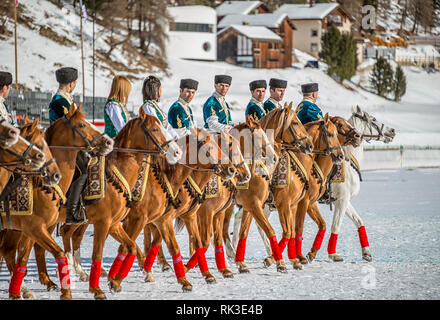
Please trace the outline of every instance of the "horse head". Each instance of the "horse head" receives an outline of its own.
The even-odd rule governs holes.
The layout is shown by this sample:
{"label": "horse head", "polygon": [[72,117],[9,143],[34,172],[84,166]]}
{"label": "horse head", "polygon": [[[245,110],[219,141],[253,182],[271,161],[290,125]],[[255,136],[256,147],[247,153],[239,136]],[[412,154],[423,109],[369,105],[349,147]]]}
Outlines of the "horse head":
{"label": "horse head", "polygon": [[292,148],[298,148],[302,152],[308,154],[313,150],[313,143],[304,127],[298,118],[296,112],[292,108],[292,101],[289,105],[285,104],[283,108],[277,108],[271,111],[265,116],[260,121],[262,127],[268,134],[268,130],[271,129],[273,133],[274,141]]}
{"label": "horse head", "polygon": [[338,163],[344,160],[344,155],[340,144],[338,138],[338,131],[336,125],[331,121],[330,121],[328,113],[324,116],[324,119],[311,122],[305,124],[305,127],[312,138],[313,144],[316,148],[313,153],[326,156],[331,155],[333,162]]}
{"label": "horse head", "polygon": [[229,156],[222,150],[221,146],[217,143],[218,135],[210,133],[202,129],[196,128],[190,128],[190,134],[179,139],[179,144],[182,145],[183,143],[186,145],[185,156],[182,160],[185,164],[194,168],[195,169],[199,168],[203,170],[211,171],[226,180],[229,180],[233,178],[237,170]]}
{"label": "horse head", "polygon": [[[20,129],[22,137],[23,137],[32,144],[33,144],[44,153],[45,157],[43,158],[39,157],[38,160],[43,162],[40,167],[39,172],[45,186],[51,187],[59,183],[62,176],[59,168],[55,161],[49,148],[47,143],[46,143],[44,130],[38,128],[39,119],[37,118],[31,122],[26,116],[24,125]],[[44,162],[44,159],[48,161]]]}
{"label": "horse head", "polygon": [[356,109],[353,109],[352,115],[348,121],[361,133],[362,137],[368,142],[372,140],[381,141],[385,143],[391,142],[394,138],[396,133],[394,128],[391,128],[380,122],[374,117],[370,115],[366,112],[361,110],[360,106],[356,106]]}
{"label": "horse head", "polygon": [[247,164],[243,155],[239,140],[238,140],[229,133],[223,131],[219,134],[221,141],[220,145],[222,150],[225,154],[229,155],[229,157],[236,169],[236,174],[238,177],[238,183],[243,184],[248,182],[251,178],[251,173],[248,164]]}
{"label": "horse head", "polygon": [[9,124],[5,118],[0,117],[0,148],[7,148],[18,142],[18,139],[20,135],[20,131],[16,128],[10,124]]}
{"label": "horse head", "polygon": [[88,151],[96,151],[102,155],[108,155],[113,149],[113,140],[106,135],[99,132],[86,118],[84,114],[81,110],[82,106],[80,104],[78,107],[73,103],[70,108],[68,113],[63,117],[54,122],[46,131],[46,140],[50,146],[59,146],[85,148]]}
{"label": "horse head", "polygon": [[360,133],[347,121],[343,118],[338,116],[329,117],[331,122],[336,125],[338,133],[338,139],[341,145],[341,146],[350,145],[356,148],[360,145],[362,141],[362,137]]}

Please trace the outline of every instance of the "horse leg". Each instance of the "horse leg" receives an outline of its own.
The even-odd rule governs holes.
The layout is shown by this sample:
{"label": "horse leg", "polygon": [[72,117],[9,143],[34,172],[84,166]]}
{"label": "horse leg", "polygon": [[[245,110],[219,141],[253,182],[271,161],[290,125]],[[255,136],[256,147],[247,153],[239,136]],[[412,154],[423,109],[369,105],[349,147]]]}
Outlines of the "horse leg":
{"label": "horse leg", "polygon": [[130,238],[120,223],[117,223],[111,227],[109,231],[110,235],[116,240],[122,244],[127,248],[128,252],[118,272],[114,278],[109,277],[109,286],[112,291],[117,292],[121,292],[121,283],[127,276],[132,267],[133,264],[136,257],[137,250],[136,249],[136,245],[133,239]]}
{"label": "horse leg", "polygon": [[234,258],[235,256],[235,249],[230,238],[229,233],[229,227],[232,216],[235,209],[234,205],[231,205],[232,209],[225,212],[222,231],[224,242],[226,249],[226,253],[229,258]]}
{"label": "horse leg", "polygon": [[[31,251],[35,242],[34,240],[24,235],[23,235],[19,242],[18,248],[18,252],[16,264],[14,267],[15,268],[18,266],[24,266],[25,270],[27,265]],[[11,280],[10,293],[10,299],[20,299],[22,295],[18,294],[18,298],[13,292],[16,291],[23,293],[22,297],[26,299],[33,299],[36,297],[31,290],[27,288],[24,284],[20,283],[21,288],[15,289],[11,289],[11,287],[16,286],[18,287],[18,283],[13,283],[17,280]]]}
{"label": "horse leg", "polygon": [[27,236],[38,243],[42,248],[50,252],[54,257],[57,263],[58,267],[58,271],[61,290],[61,299],[70,300],[72,299],[71,293],[70,282],[69,268],[67,258],[64,252],[55,241],[51,236],[43,221],[39,221],[38,216],[33,216],[32,222],[27,227],[23,232]]}
{"label": "horse leg", "polygon": [[342,257],[336,253],[336,247],[338,235],[342,221],[342,219],[347,209],[348,203],[348,199],[342,198],[338,199],[334,202],[335,206],[332,224],[331,229],[331,233],[327,249],[329,258],[335,262],[339,262],[344,261]]}
{"label": "horse leg", "polygon": [[307,259],[311,262],[316,258],[316,255],[321,246],[325,234],[326,228],[326,224],[317,206],[316,202],[312,202],[314,203],[310,203],[307,212],[309,215],[315,222],[318,226],[318,232],[313,243],[312,247],[310,251],[307,255]]}
{"label": "horse leg", "polygon": [[[272,251],[269,240],[261,227],[257,224],[257,229],[259,233],[264,245],[268,256],[264,259],[263,263],[266,268],[270,267],[275,261],[272,255]],[[271,213],[270,209],[268,205],[266,205],[263,210],[265,215],[268,220],[269,218]]]}
{"label": "horse leg", "polygon": [[175,238],[174,229],[173,230],[172,220],[166,217],[153,222],[158,229],[163,239],[167,245],[169,253],[172,255],[174,269],[177,280],[182,286],[183,291],[191,291],[192,287],[191,283],[186,279],[183,262],[179,247]]}
{"label": "horse leg", "polygon": [[[193,211],[181,216],[182,220],[184,221],[189,234],[190,238],[194,239],[195,247],[195,253],[200,270],[205,280],[208,284],[217,282],[216,280],[209,270],[206,260],[205,254],[209,244],[210,235],[212,234],[212,216],[208,215],[204,217],[207,223],[206,228],[207,234],[209,234],[208,240],[207,247],[203,246],[197,222],[197,217],[198,211]],[[190,260],[194,259],[192,256]]]}
{"label": "horse leg", "polygon": [[[80,281],[84,282],[88,282],[89,277],[82,267],[81,263],[80,250],[81,241],[82,241],[84,234],[88,227],[88,224],[81,224],[83,225],[78,225],[78,226],[71,236],[72,241],[73,257],[73,263],[75,272],[80,275]],[[106,274],[105,270],[101,268],[101,278],[103,275],[103,273]]]}
{"label": "horse leg", "polygon": [[[236,233],[234,229],[234,237],[237,233],[238,243],[236,249],[235,262],[238,267],[239,273],[248,273],[250,272],[248,268],[244,262],[245,255],[246,243],[247,238],[251,223],[253,218],[250,212],[243,209],[241,215],[241,225],[239,230],[240,231]],[[235,230],[235,224],[234,227]]]}
{"label": "horse leg", "polygon": [[90,272],[89,281],[89,292],[94,294],[94,298],[98,300],[106,299],[104,292],[100,289],[99,285],[99,281],[101,272],[102,259],[103,251],[104,244],[109,232],[111,220],[110,222],[109,219],[94,223],[93,249],[92,256],[92,264]]}
{"label": "horse leg", "polygon": [[[41,247],[38,243],[34,243],[34,252],[38,271],[39,279],[41,284],[46,286],[48,291],[54,290],[58,290],[58,286],[51,280],[47,272],[46,259],[46,250]],[[48,231],[51,235],[56,226],[56,224],[48,228]]]}
{"label": "horse leg", "polygon": [[[283,265],[279,266],[279,262],[277,262],[277,270],[280,272],[287,272],[287,270],[282,259],[283,250],[287,247],[288,251],[288,257],[291,262],[294,263],[294,269],[300,269],[301,265],[297,259],[295,254],[294,247],[294,217],[290,206],[290,202],[288,198],[284,198],[283,201],[276,201],[276,206],[279,218],[280,224],[283,230],[282,237],[279,243],[278,247],[279,253],[277,254],[281,257],[277,258],[281,261]],[[273,241],[271,241],[271,248],[273,257],[276,262],[277,260],[276,255],[273,251]],[[266,233],[267,237],[269,235]]]}
{"label": "horse leg", "polygon": [[5,259],[7,267],[11,275],[13,273],[16,263],[16,255],[18,248],[19,243],[23,235],[23,232],[8,229],[0,231],[0,255]]}
{"label": "horse leg", "polygon": [[223,230],[225,218],[225,214],[231,216],[234,205],[232,205],[227,209],[218,213],[213,217],[213,227],[214,237],[213,242],[215,250],[215,257],[217,268],[224,278],[234,278],[233,273],[227,268],[226,263],[223,246],[223,237],[224,235]]}
{"label": "horse leg", "polygon": [[[147,235],[149,239],[148,240],[144,238],[144,245],[148,245],[146,252],[146,256],[145,261],[143,267],[144,273],[146,273],[145,282],[154,282],[155,280],[152,273],[152,267],[157,256],[161,250],[162,237],[160,233],[158,228],[153,224],[148,224],[144,229],[144,233],[148,226],[148,231]],[[145,238],[145,232],[144,235]],[[162,253],[163,255],[163,250]]]}
{"label": "horse leg", "polygon": [[242,225],[242,221],[244,213],[244,211],[242,207],[235,213],[233,229],[233,231],[232,246],[234,250],[234,255],[230,258],[234,258],[235,260],[236,252],[236,251],[240,237],[239,237],[241,225]]}
{"label": "horse leg", "polygon": [[63,224],[60,228],[60,233],[62,238],[64,249],[65,252],[68,260],[69,266],[70,267],[71,267],[76,271],[74,267],[73,251],[72,248],[71,239],[73,234],[78,227],[80,225],[74,224]]}
{"label": "horse leg", "polygon": [[362,258],[367,261],[370,262],[372,261],[372,256],[370,251],[369,244],[367,236],[365,229],[365,227],[362,220],[352,205],[349,200],[346,212],[347,216],[351,219],[357,228],[359,236],[359,238],[362,250]]}
{"label": "horse leg", "polygon": [[[151,237],[153,236],[152,231],[152,230],[156,230],[155,232],[155,236],[160,238],[161,240],[160,234],[156,227],[152,224],[148,224],[144,229],[144,248],[145,252],[148,252],[151,246]],[[165,257],[162,246],[159,241],[159,250],[157,254],[157,262],[162,268],[162,272],[166,271],[171,270],[171,266],[168,263]]]}
{"label": "horse leg", "polygon": [[302,236],[305,217],[307,211],[310,203],[309,199],[305,196],[298,204],[295,217],[295,242],[296,256],[298,260],[299,260],[301,264],[307,264],[308,262],[307,260],[302,253],[302,240],[303,240]]}

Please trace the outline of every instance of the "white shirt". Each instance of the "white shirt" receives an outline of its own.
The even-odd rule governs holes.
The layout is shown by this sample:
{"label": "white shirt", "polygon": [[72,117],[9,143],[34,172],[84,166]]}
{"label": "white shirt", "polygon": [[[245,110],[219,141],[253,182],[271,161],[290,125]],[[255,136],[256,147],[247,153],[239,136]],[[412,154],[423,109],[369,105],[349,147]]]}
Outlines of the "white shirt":
{"label": "white shirt", "polygon": [[[163,112],[161,112],[164,119],[163,123],[161,123],[173,139],[177,139],[181,136],[179,135],[178,135],[174,129],[168,122],[166,114]],[[155,108],[151,105],[149,104],[154,103],[158,108],[158,110],[162,111],[154,101],[149,101],[149,103],[144,103],[143,108],[144,112],[148,115],[156,117],[159,121],[160,123],[160,119],[157,117],[157,113]]]}
{"label": "white shirt", "polygon": [[106,111],[112,122],[115,128],[118,132],[125,126],[126,122],[123,117],[122,114],[123,110],[121,110],[121,106],[117,103],[115,102],[111,102],[106,106]]}

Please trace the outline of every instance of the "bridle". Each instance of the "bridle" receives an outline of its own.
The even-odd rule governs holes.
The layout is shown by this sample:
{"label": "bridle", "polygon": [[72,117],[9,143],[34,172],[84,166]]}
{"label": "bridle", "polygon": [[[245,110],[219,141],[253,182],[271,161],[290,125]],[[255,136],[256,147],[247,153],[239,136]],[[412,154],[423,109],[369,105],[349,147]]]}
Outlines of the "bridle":
{"label": "bridle", "polygon": [[[319,123],[320,127],[320,134],[317,147],[318,148],[317,150],[313,150],[312,153],[319,155],[327,155],[325,156],[331,155],[333,159],[337,159],[337,155],[333,152],[333,150],[340,149],[342,147],[340,145],[331,147],[328,138],[326,127],[326,126],[323,120]],[[325,141],[326,147],[324,150],[320,150],[320,148],[322,140],[324,140]]]}
{"label": "bridle", "polygon": [[355,137],[354,136],[358,133],[356,129],[352,126],[350,124],[350,130],[346,132],[342,132],[338,129],[342,127],[342,124],[338,124],[340,123],[336,124],[335,125],[337,126],[338,130],[338,134],[345,137],[345,140],[341,146],[345,146],[351,143],[355,143],[356,141]]}
{"label": "bridle", "polygon": [[[353,116],[358,118],[365,122],[369,125],[368,127],[370,131],[370,134],[362,134],[362,138],[368,138],[370,139],[365,141],[369,142],[374,139],[378,142],[384,135],[383,130],[385,126],[382,122],[382,124],[380,128],[376,123],[371,121],[363,114],[361,115],[357,113],[353,113]],[[378,134],[374,135],[373,133],[372,126],[376,129]]]}
{"label": "bridle", "polygon": [[[301,146],[300,145],[302,141],[309,138],[309,136],[307,135],[303,137],[299,138],[297,138],[297,136],[294,131],[292,127],[294,123],[290,123],[288,127],[289,131],[291,134],[294,140],[292,143],[288,143],[282,142],[282,146],[286,149],[296,149]],[[281,127],[283,131],[282,132],[281,137],[280,137],[282,141],[284,141],[283,137],[285,132],[284,131],[285,124],[287,120],[287,116],[288,114],[286,109],[284,113],[283,123]]]}

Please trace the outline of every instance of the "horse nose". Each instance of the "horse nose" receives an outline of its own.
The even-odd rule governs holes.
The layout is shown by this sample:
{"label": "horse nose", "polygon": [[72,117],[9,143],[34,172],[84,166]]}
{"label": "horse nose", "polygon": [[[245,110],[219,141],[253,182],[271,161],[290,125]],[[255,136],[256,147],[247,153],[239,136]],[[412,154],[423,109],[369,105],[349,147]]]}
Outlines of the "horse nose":
{"label": "horse nose", "polygon": [[12,137],[18,136],[19,134],[19,133],[16,129],[12,129],[9,131],[9,135]]}
{"label": "horse nose", "polygon": [[37,159],[39,160],[43,160],[45,157],[46,156],[42,153],[38,153],[36,156]]}
{"label": "horse nose", "polygon": [[344,155],[343,154],[339,154],[338,156],[338,160],[341,161],[345,160],[344,159]]}
{"label": "horse nose", "polygon": [[54,179],[56,182],[57,184],[61,179],[61,174],[59,173],[55,173],[54,175]]}
{"label": "horse nose", "polygon": [[361,138],[361,134],[359,133],[357,133],[354,135],[356,139],[360,139]]}
{"label": "horse nose", "polygon": [[231,176],[235,174],[236,170],[234,166],[233,168],[232,166],[228,168],[228,172]]}

